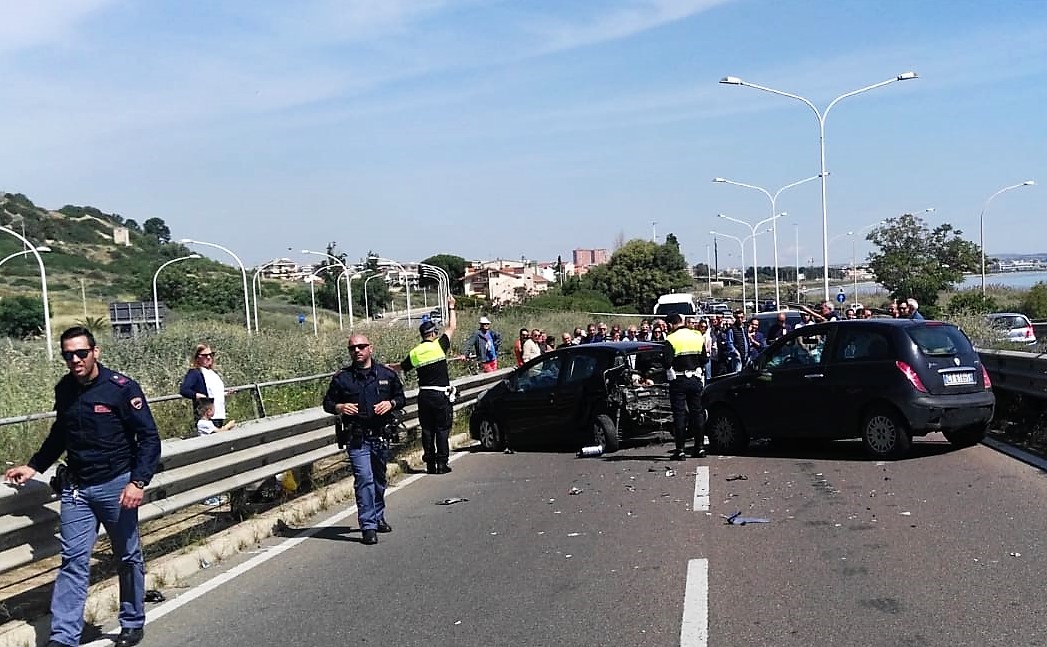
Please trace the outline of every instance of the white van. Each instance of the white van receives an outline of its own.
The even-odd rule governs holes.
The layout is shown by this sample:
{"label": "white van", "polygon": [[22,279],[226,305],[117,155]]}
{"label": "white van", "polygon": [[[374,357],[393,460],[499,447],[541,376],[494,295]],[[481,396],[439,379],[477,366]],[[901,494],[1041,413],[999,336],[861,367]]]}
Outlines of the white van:
{"label": "white van", "polygon": [[670,314],[678,313],[684,316],[693,316],[699,313],[698,304],[693,294],[689,293],[674,293],[663,295],[659,297],[654,308],[653,315],[664,318]]}

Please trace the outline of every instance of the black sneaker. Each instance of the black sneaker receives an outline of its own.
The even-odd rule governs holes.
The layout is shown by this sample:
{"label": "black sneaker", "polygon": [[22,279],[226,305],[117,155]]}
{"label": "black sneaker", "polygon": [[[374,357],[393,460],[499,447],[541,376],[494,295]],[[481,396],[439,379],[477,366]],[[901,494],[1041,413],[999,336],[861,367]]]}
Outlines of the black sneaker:
{"label": "black sneaker", "polygon": [[392,528],[384,519],[378,522],[376,529],[378,533],[388,533],[392,532]]}
{"label": "black sneaker", "polygon": [[447,474],[452,472],[452,468],[448,464],[444,463],[437,466],[436,471],[437,474]]}
{"label": "black sneaker", "polygon": [[669,460],[676,461],[684,461],[686,458],[685,453],[681,450],[675,450],[670,456]]}
{"label": "black sneaker", "polygon": [[435,474],[439,473],[436,466],[435,462],[427,462],[426,465],[426,474]]}
{"label": "black sneaker", "polygon": [[377,533],[375,529],[364,529],[362,533],[362,543],[366,545],[373,545],[378,543]]}
{"label": "black sneaker", "polygon": [[692,452],[692,457],[697,458],[705,458],[707,455],[706,450],[702,447],[696,447]]}

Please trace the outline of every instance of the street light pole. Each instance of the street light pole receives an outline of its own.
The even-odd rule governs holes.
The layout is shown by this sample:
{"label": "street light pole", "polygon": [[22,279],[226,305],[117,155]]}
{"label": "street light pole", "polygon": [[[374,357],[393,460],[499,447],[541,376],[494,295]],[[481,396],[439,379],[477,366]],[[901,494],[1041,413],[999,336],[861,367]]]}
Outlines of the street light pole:
{"label": "street light pole", "polygon": [[158,307],[158,294],[157,281],[159,274],[163,269],[172,264],[178,262],[193,259],[198,259],[202,256],[196,253],[170,260],[162,264],[156,271],[153,276],[152,285],[153,305],[155,321],[155,327],[156,331],[160,331],[160,319]]}
{"label": "street light pole", "polygon": [[355,277],[356,279],[364,275],[359,272],[349,275],[348,275],[343,272],[343,275],[346,275],[347,287],[347,293],[349,296],[348,313],[349,319],[350,331],[354,330],[354,317],[353,304],[351,294],[351,282]]}
{"label": "street light pole", "polygon": [[723,183],[756,190],[761,192],[770,200],[772,221],[774,256],[775,278],[775,296],[776,304],[781,304],[779,270],[778,245],[776,219],[773,219],[777,211],[777,200],[781,193],[787,189],[795,187],[814,180],[819,179],[820,176],[813,176],[786,185],[778,189],[773,195],[767,190],[758,186],[730,180],[725,178],[719,177],[713,179],[713,183]]}
{"label": "street light pole", "polygon": [[39,252],[37,246],[31,244],[26,237],[4,226],[0,226],[0,231],[7,233],[19,239],[24,245],[26,249],[24,251],[32,254],[37,261],[41,277],[41,284],[44,315],[45,340],[49,361],[53,361],[54,357],[54,353],[51,326],[51,321],[46,276],[46,270]]}
{"label": "street light pole", "polygon": [[[326,257],[332,260],[343,269],[344,272],[348,277],[349,273],[349,267],[340,259],[330,253],[314,251],[303,249],[301,253],[321,256]],[[347,298],[351,305],[351,294],[349,291],[348,281],[347,284]],[[340,289],[338,280],[336,280],[335,287],[336,292]]]}
{"label": "street light pole", "polygon": [[316,312],[315,287],[314,282],[318,280],[315,274],[313,274],[306,278],[310,285],[312,308],[312,316],[314,331],[314,337],[318,335],[318,326]]}
{"label": "street light pole", "polygon": [[819,122],[819,140],[821,191],[823,259],[823,283],[825,300],[829,301],[828,258],[827,189],[827,174],[825,159],[825,121],[831,109],[841,100],[899,81],[909,80],[918,78],[917,73],[910,71],[898,75],[893,78],[846,93],[837,97],[830,102],[824,111],[820,111],[810,100],[798,95],[744,81],[738,77],[728,76],[724,77],[720,80],[720,84],[745,86],[801,101],[813,111]]}
{"label": "street light pole", "polygon": [[724,214],[718,214],[718,217],[749,227],[751,233],[753,254],[752,259],[754,274],[754,310],[759,313],[758,280],[758,267],[756,249],[756,241],[757,229],[767,223],[775,221],[778,218],[787,214],[783,213],[781,214],[773,215],[769,218],[760,221],[754,225],[736,218],[729,217]]}
{"label": "street light pole", "polygon": [[364,280],[364,290],[365,312],[365,316],[370,322],[371,318],[369,309],[369,305],[367,288],[367,284],[373,279],[383,275],[379,273],[375,273],[375,274],[369,277]]}
{"label": "street light pole", "polygon": [[712,298],[711,277],[711,249],[710,245],[706,245],[707,257],[707,287],[708,295],[710,299]]}
{"label": "street light pole", "polygon": [[401,281],[405,284],[407,303],[407,321],[409,327],[411,320],[411,305],[410,282],[410,278],[406,269],[402,264],[387,258],[376,256],[372,256],[378,263],[395,266],[400,271]]}
{"label": "street light pole", "polygon": [[794,245],[796,272],[796,297],[797,303],[801,303],[801,292],[800,271],[799,273],[800,265],[798,224],[794,222],[794,227],[795,241]]}
{"label": "street light pole", "polygon": [[266,268],[279,262],[284,259],[274,259],[257,267],[253,273],[251,281],[254,318],[254,327],[255,331],[260,330],[259,326],[258,307],[258,299],[260,295],[260,273]]}
{"label": "street light pole", "polygon": [[738,243],[740,247],[741,257],[741,275],[742,297],[742,310],[744,314],[746,307],[746,292],[745,283],[744,242],[741,238],[731,235],[719,233],[714,230],[709,232],[712,236],[720,236],[731,239]]}
{"label": "street light pole", "polygon": [[225,252],[234,258],[240,268],[242,274],[243,292],[245,303],[245,310],[246,328],[249,335],[252,329],[251,324],[250,304],[249,301],[250,298],[248,289],[246,268],[239,257],[229,249],[223,246],[213,243],[186,238],[179,241],[182,245],[193,244],[215,248]]}
{"label": "street light pole", "polygon": [[1035,180],[1028,180],[1021,183],[1005,187],[992,194],[985,203],[979,217],[980,233],[981,263],[981,290],[983,297],[986,291],[985,272],[984,222],[984,217],[992,200],[1002,193],[1025,186],[1035,186]]}
{"label": "street light pole", "polygon": [[[4,265],[5,263],[18,257],[31,255],[32,253],[28,248],[11,254],[0,260],[0,266]],[[36,250],[40,252],[52,252],[51,248],[47,246],[37,246]]]}

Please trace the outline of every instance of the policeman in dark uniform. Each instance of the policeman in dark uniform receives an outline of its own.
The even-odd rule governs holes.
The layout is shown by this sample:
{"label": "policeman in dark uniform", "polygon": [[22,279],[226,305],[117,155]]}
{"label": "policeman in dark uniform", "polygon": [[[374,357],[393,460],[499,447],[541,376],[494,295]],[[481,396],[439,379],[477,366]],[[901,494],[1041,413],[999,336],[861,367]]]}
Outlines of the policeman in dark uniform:
{"label": "policeman in dark uniform", "polygon": [[348,453],[354,476],[354,487],[363,544],[377,544],[377,532],[387,533],[393,531],[385,519],[384,493],[387,485],[386,466],[389,456],[389,444],[385,434],[388,427],[396,422],[395,412],[405,406],[403,386],[398,375],[390,369],[372,361],[372,346],[364,335],[354,334],[348,339],[348,347],[353,363],[338,372],[332,380],[323,401],[324,411],[339,416],[344,431],[348,432]]}
{"label": "policeman in dark uniform", "polygon": [[52,620],[49,647],[74,646],[80,643],[89,579],[90,559],[100,523],[105,526],[115,555],[119,558],[120,621],[121,631],[115,642],[118,647],[137,645],[144,635],[145,611],[144,607],[145,577],[138,527],[138,508],[143,499],[143,492],[157,468],[161,447],[158,431],[141,388],[136,382],[97,363],[100,351],[91,332],[82,326],[66,329],[60,337],[61,353],[70,372],[55,385],[56,418],[44,443],[27,464],[7,470],[5,480],[19,485],[52,465],[65,452],[68,466],[61,484],[61,561],[51,601]]}
{"label": "policeman in dark uniform", "polygon": [[418,374],[419,389],[418,402],[419,423],[422,430],[423,458],[429,474],[444,474],[452,471],[449,465],[449,435],[453,420],[453,403],[454,393],[450,383],[446,354],[450,347],[450,340],[456,329],[455,299],[451,296],[448,300],[449,310],[449,322],[442,335],[437,336],[437,325],[431,321],[424,321],[418,329],[423,341],[412,349],[399,366],[402,371],[416,370]]}
{"label": "policeman in dark uniform", "polygon": [[695,442],[693,454],[696,458],[705,456],[704,443],[704,413],[701,403],[701,397],[703,390],[703,377],[702,372],[707,360],[707,351],[704,346],[704,335],[686,327],[682,315],[674,313],[669,316],[667,321],[672,330],[666,339],[671,350],[671,361],[669,373],[669,396],[673,417],[675,448],[671,460],[684,460],[684,446],[688,432],[693,434]]}

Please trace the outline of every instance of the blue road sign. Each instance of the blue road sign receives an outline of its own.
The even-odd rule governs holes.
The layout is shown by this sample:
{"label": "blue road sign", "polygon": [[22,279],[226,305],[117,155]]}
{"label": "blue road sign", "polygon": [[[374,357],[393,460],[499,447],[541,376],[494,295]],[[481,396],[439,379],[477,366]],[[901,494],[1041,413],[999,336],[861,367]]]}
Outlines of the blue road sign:
{"label": "blue road sign", "polygon": [[845,293],[841,292],[836,295],[836,301],[842,304],[846,301],[846,297]]}

